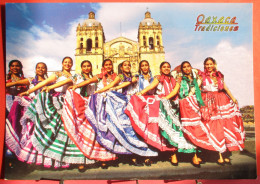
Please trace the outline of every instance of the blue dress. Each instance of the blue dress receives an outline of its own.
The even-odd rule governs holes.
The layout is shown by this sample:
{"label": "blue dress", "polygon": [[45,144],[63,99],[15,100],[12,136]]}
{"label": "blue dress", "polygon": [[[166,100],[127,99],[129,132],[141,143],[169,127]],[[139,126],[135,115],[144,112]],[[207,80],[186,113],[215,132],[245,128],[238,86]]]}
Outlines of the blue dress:
{"label": "blue dress", "polygon": [[101,145],[102,145],[112,152],[120,154],[131,154],[133,153],[142,156],[157,156],[158,153],[150,149],[147,144],[138,138],[135,132],[132,127],[129,117],[124,113],[124,111],[129,101],[130,97],[129,95],[125,95],[121,93],[113,91],[92,95],[89,104],[86,111],[86,115],[90,123],[91,123],[97,134],[97,139]]}

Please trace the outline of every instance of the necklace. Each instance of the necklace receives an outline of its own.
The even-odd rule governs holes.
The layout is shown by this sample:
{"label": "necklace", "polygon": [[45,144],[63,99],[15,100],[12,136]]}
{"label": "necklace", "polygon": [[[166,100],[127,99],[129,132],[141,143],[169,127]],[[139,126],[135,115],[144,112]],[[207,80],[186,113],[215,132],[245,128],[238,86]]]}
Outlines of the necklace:
{"label": "necklace", "polygon": [[62,71],[63,76],[65,76],[67,78],[71,77],[71,73],[70,73],[66,71],[66,74],[65,71]]}
{"label": "necklace", "polygon": [[11,80],[14,82],[21,80],[21,78],[20,77],[15,75],[11,75]]}

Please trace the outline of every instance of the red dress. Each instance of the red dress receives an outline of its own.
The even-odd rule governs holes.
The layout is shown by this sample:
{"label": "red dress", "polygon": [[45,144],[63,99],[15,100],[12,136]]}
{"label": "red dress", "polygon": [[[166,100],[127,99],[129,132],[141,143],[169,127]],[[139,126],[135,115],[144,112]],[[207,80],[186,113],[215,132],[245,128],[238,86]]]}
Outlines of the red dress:
{"label": "red dress", "polygon": [[138,96],[134,95],[131,98],[126,108],[125,112],[129,117],[134,130],[143,138],[146,143],[156,148],[161,151],[176,151],[177,148],[169,145],[166,139],[161,135],[159,125],[158,126],[159,117],[160,97],[168,95],[173,89],[175,85],[175,81],[171,76],[171,80],[167,80],[167,78],[162,76],[156,76],[155,78],[160,81],[159,85],[157,87],[157,95]]}
{"label": "red dress", "polygon": [[87,119],[85,115],[85,109],[88,104],[89,100],[88,98],[84,98],[79,94],[71,90],[67,90],[64,101],[63,112],[61,117],[63,121],[65,129],[68,135],[77,146],[80,150],[87,158],[102,161],[116,160],[117,159],[116,155],[110,152],[100,145],[96,139],[96,134],[93,128]]}
{"label": "red dress", "polygon": [[220,72],[217,78],[217,82],[215,82],[209,77],[207,77],[205,73],[203,74],[202,93],[201,95],[205,105],[199,108],[198,104],[194,96],[183,100],[180,102],[180,106],[186,106],[187,108],[183,110],[181,109],[182,122],[184,129],[185,137],[187,138],[194,144],[205,149],[221,152],[222,153],[228,150],[231,151],[243,150],[244,146],[245,136],[245,132],[241,115],[239,108],[230,98],[223,90],[223,76]]}

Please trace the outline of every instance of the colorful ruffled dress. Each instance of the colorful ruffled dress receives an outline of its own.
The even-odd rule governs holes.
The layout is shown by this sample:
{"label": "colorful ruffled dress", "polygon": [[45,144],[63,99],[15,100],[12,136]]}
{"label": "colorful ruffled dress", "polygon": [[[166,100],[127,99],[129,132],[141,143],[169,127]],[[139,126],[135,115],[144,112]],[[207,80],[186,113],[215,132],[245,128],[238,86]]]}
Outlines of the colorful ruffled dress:
{"label": "colorful ruffled dress", "polygon": [[193,76],[191,80],[186,77],[182,77],[180,90],[179,93],[181,99],[179,100],[180,112],[182,127],[182,129],[186,138],[187,139],[195,145],[199,147],[211,150],[214,150],[209,140],[209,131],[208,131],[206,126],[205,125],[201,120],[201,115],[200,108],[204,108],[201,106],[205,106],[201,96],[201,92],[199,88],[199,84],[197,84],[201,81],[199,78],[198,73],[193,72]]}
{"label": "colorful ruffled dress", "polygon": [[[50,158],[44,156],[36,150],[32,143],[31,137],[34,131],[34,123],[28,119],[24,116],[23,116],[28,107],[32,101],[35,94],[38,94],[41,89],[39,89],[28,97],[24,96],[24,97],[15,96],[14,102],[6,119],[6,132],[5,141],[7,146],[16,156],[19,160],[25,162],[29,164],[43,165],[46,167],[51,167],[53,164],[57,167],[67,167],[67,164],[62,164]],[[28,78],[30,84],[29,87],[30,89],[39,83],[37,75],[35,78]]]}
{"label": "colorful ruffled dress", "polygon": [[[189,107],[183,105],[182,100],[184,98],[191,94],[191,87],[196,86],[196,94],[198,93],[199,94],[201,100],[200,90],[198,86],[196,78],[192,81],[187,78],[186,76],[183,76],[178,78],[178,80],[180,84],[179,95],[178,95],[180,99],[175,98],[174,100],[161,100],[160,109],[160,113],[162,120],[161,118],[160,126],[162,130],[162,134],[170,143],[172,145],[178,148],[178,152],[191,153],[196,152],[196,147],[190,141],[185,138],[184,133],[184,129],[183,122],[179,120],[181,115],[181,120],[189,118],[193,115],[190,110]],[[183,117],[182,111],[188,112],[188,117]],[[196,97],[195,95],[195,99],[196,101]],[[194,96],[190,97],[193,98]]]}
{"label": "colorful ruffled dress", "polygon": [[[74,164],[90,164],[95,162],[94,160],[90,160],[86,158],[70,138],[64,128],[64,125],[61,119],[62,110],[64,99],[63,95],[66,91],[69,84],[59,87],[54,90],[60,95],[52,96],[51,97],[50,93],[42,92],[38,94],[30,105],[25,113],[25,115],[35,123],[35,127],[34,132],[32,136],[32,142],[33,146],[37,149],[37,151],[50,158],[56,160],[61,163]],[[62,72],[55,72],[56,78],[56,83],[65,80],[70,77]]]}
{"label": "colorful ruffled dress", "polygon": [[[87,158],[96,160],[101,161],[105,161],[114,160],[117,158],[116,155],[110,152],[106,149],[100,145],[96,139],[96,134],[92,126],[88,121],[85,115],[85,110],[89,103],[89,96],[94,93],[97,84],[93,83],[86,86],[79,88],[74,91],[70,90],[67,90],[64,100],[64,104],[62,114],[62,121],[63,119],[65,129],[71,139],[77,146],[81,151]],[[77,81],[76,82],[77,84],[85,80],[90,80],[84,78],[84,75],[78,74],[76,76]]]}
{"label": "colorful ruffled dress", "polygon": [[[159,127],[160,127],[162,136],[169,142],[169,144],[177,148],[178,152],[189,153],[197,152],[196,151],[195,146],[186,140],[183,134],[182,130],[182,126],[180,121],[179,112],[179,99],[177,94],[173,99],[169,100],[165,99],[161,99],[160,104],[159,115],[160,119],[158,123]],[[170,83],[166,81],[170,79],[167,78],[163,80],[165,81],[160,83],[161,84],[165,86],[162,89],[161,93],[166,95],[170,93],[175,87],[177,81],[172,78],[170,80],[172,85],[166,88],[164,83]]]}
{"label": "colorful ruffled dress", "polygon": [[[129,96],[115,91],[111,91],[103,93],[92,95],[90,100],[89,105],[86,111],[86,115],[88,119],[93,126],[97,134],[97,139],[100,143],[102,145],[112,152],[119,154],[131,154],[133,153],[142,156],[157,156],[158,153],[150,149],[147,144],[146,144],[138,138],[133,129],[130,121],[128,117],[124,112],[124,111],[129,100]],[[122,75],[118,75],[120,76],[122,82],[131,80]],[[126,94],[129,93],[125,90]]]}
{"label": "colorful ruffled dress", "polygon": [[201,120],[204,125],[204,127],[200,129],[202,135],[206,135],[208,140],[211,145],[202,144],[198,144],[199,140],[192,139],[192,136],[189,136],[191,141],[194,141],[194,144],[198,145],[203,148],[216,151],[222,153],[228,150],[229,151],[243,150],[244,146],[245,136],[245,132],[241,115],[238,105],[234,103],[226,93],[225,93],[223,88],[224,84],[224,75],[218,71],[212,74],[214,81],[206,71],[201,74],[203,80],[201,89],[202,93],[202,98],[205,105],[200,108],[201,116]]}
{"label": "colorful ruffled dress", "polygon": [[158,95],[149,95],[141,96],[133,95],[130,100],[126,108],[125,112],[129,117],[134,130],[143,138],[146,143],[156,148],[161,151],[174,151],[177,149],[170,145],[166,139],[162,136],[160,126],[159,128],[160,115],[159,111],[160,103],[160,97],[167,95],[173,89],[175,84],[175,80],[171,77],[168,81],[166,76],[162,75],[163,76],[155,76],[155,80],[159,81],[156,91]]}

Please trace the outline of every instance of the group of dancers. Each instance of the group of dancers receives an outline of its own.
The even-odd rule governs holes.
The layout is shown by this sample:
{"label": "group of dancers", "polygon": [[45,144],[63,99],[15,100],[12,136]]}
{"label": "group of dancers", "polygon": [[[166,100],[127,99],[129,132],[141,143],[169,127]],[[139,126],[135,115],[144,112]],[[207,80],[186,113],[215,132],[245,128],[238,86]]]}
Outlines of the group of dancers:
{"label": "group of dancers", "polygon": [[6,129],[5,140],[6,146],[19,160],[30,164],[34,164],[57,168],[66,168],[78,163],[78,168],[82,171],[87,165],[99,163],[102,168],[107,168],[111,162],[116,162],[119,157],[130,158],[129,164],[150,166],[155,158],[163,152],[167,152],[171,154],[169,159],[172,165],[178,165],[178,159],[184,152],[193,154],[191,162],[195,167],[200,167],[204,160],[196,154],[202,149],[219,152],[219,157],[216,161],[219,165],[231,164],[230,158],[222,153],[244,149],[245,133],[242,120],[237,101],[231,93],[224,82],[224,75],[218,70],[216,61],[210,57],[206,58],[204,62],[204,71],[194,69],[187,60],[173,70],[169,62],[162,62],[160,66],[160,75],[153,76],[150,70],[149,61],[143,60],[139,63],[139,75],[131,75],[131,65],[129,61],[120,63],[117,74],[114,70],[112,61],[109,59],[103,60],[101,73],[93,76],[91,62],[85,59],[81,64],[81,74],[71,75],[71,69],[74,63],[71,57],[65,57],[62,62],[62,70],[47,76],[47,66],[44,62],[37,63],[35,70],[35,77],[25,78],[23,74],[22,63],[18,60],[9,61],[9,70],[6,80]]}

